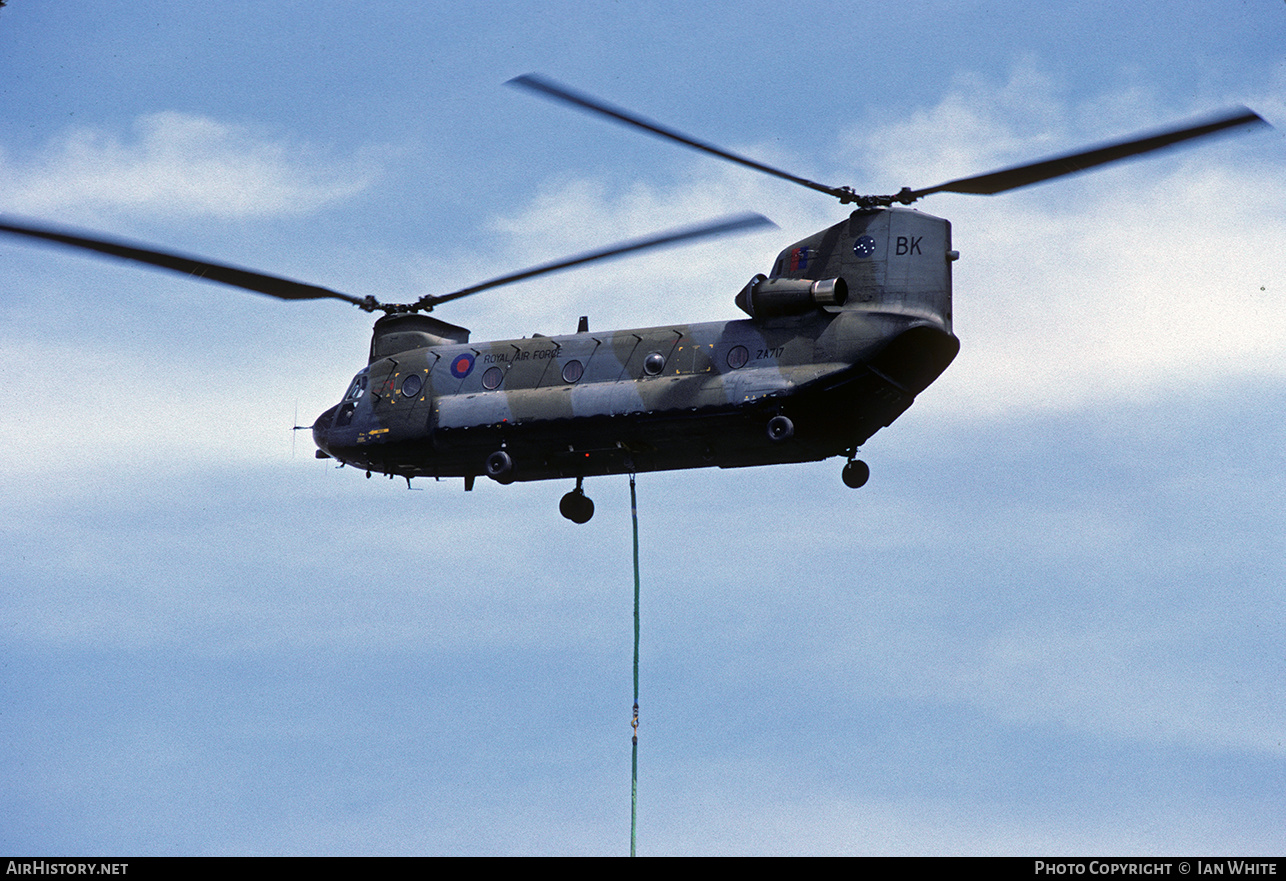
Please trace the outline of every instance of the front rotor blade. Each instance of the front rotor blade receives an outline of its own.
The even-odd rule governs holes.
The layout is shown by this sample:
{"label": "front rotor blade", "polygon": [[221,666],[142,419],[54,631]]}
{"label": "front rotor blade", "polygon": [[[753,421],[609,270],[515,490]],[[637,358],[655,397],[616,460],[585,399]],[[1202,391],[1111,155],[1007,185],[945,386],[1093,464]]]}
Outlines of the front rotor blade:
{"label": "front rotor blade", "polygon": [[590,112],[605,116],[620,123],[641,129],[649,133],[713,155],[720,158],[839,198],[849,202],[854,194],[850,189],[832,187],[797,176],[730,152],[711,144],[696,139],[593,97],[580,93],[537,74],[527,74],[508,80],[507,84],[525,88]]}
{"label": "front rotor blade", "polygon": [[0,232],[29,237],[81,250],[88,250],[114,257],[166,269],[192,277],[241,288],[285,300],[338,299],[357,305],[367,310],[378,307],[371,298],[363,299],[325,288],[200,259],[104,238],[82,236],[50,228],[17,223],[9,218],[0,218]]}
{"label": "front rotor blade", "polygon": [[1268,125],[1262,118],[1244,106],[1204,121],[1179,128],[1068,154],[985,174],[960,179],[926,189],[911,192],[902,201],[909,202],[933,193],[946,192],[990,195],[1090,169],[1105,164],[1173,146],[1186,141],[1214,134],[1238,127]]}
{"label": "front rotor blade", "polygon": [[777,226],[760,214],[748,213],[702,224],[659,233],[645,238],[623,242],[604,249],[575,256],[490,280],[446,295],[424,297],[412,308],[429,310],[439,304],[493,288],[595,261],[613,258],[627,254],[751,229]]}

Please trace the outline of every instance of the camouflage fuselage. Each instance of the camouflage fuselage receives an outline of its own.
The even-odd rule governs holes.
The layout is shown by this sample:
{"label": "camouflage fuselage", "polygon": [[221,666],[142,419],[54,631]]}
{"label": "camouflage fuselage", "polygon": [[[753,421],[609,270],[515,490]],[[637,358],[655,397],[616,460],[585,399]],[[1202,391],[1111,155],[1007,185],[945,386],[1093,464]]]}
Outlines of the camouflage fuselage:
{"label": "camouflage fuselage", "polygon": [[[855,212],[851,219],[781,252],[773,278],[844,278],[854,294],[846,306],[799,309],[799,314],[477,343],[459,342],[380,353],[374,345],[371,363],[356,378],[345,401],[320,416],[313,428],[318,449],[342,462],[373,471],[405,476],[470,477],[483,473],[488,455],[503,449],[513,458],[512,479],[527,480],[711,466],[730,467],[816,460],[849,452],[896,418],[949,364],[959,347],[950,326],[949,228],[945,221],[905,210]],[[885,278],[898,257],[918,258],[930,283],[888,285]],[[765,427],[777,415],[788,417],[795,431],[786,439],[772,439]],[[896,230],[916,242],[916,254],[897,254]]]}

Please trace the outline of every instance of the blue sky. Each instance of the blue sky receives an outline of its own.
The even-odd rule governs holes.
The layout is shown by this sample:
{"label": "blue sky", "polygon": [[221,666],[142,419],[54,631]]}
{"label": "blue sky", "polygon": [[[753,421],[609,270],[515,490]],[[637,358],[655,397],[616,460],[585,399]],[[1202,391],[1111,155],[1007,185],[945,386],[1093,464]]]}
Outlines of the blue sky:
{"label": "blue sky", "polygon": [[[954,222],[957,361],[905,416],[865,445],[872,481],[856,493],[839,482],[839,463],[639,477],[643,588],[639,854],[1021,853],[1282,853],[1286,752],[1282,413],[1286,400],[1286,56],[1286,7],[1281,2],[1005,4],[693,4],[95,3],[12,0],[0,13],[0,212],[104,231],[384,300],[407,301],[637,234],[753,209],[782,228],[551,277],[460,301],[439,314],[484,339],[569,331],[586,312],[596,329],[737,317],[731,297],[784,246],[844,216],[828,198],[601,123],[503,86],[511,76],[537,70],[700,136],[811,178],[875,193],[920,187],[1246,103],[1278,127],[998,197],[935,196],[920,207]],[[0,242],[0,360],[10,391],[1,407],[0,636],[0,851],[13,854],[622,854],[628,852],[632,617],[628,482],[588,480],[598,513],[582,528],[557,516],[561,484],[390,483],[313,460],[308,440],[287,430],[333,404],[366,358],[370,317],[341,303],[292,304],[17,243]]]}

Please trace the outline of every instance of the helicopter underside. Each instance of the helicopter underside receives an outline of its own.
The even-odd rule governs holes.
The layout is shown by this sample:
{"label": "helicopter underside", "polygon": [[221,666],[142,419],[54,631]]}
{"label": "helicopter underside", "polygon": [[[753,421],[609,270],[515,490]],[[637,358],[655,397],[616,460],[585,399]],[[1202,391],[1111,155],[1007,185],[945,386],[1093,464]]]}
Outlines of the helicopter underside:
{"label": "helicopter underside", "polygon": [[[960,346],[954,335],[929,325],[905,330],[872,358],[794,389],[763,396],[744,404],[608,415],[604,414],[437,429],[425,440],[326,448],[325,452],[344,464],[401,477],[464,477],[469,487],[476,476],[488,474],[502,483],[708,467],[728,468],[821,460],[838,455],[850,455],[879,429],[891,424],[950,363]],[[329,411],[317,420],[323,429],[334,411]]]}

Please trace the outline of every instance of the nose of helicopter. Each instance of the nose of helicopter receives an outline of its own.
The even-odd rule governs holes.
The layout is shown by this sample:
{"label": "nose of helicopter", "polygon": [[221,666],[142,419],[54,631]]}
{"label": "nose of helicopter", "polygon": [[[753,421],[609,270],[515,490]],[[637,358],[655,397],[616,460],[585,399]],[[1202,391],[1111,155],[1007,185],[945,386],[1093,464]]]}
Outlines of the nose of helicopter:
{"label": "nose of helicopter", "polygon": [[318,416],[312,427],[312,435],[315,443],[318,448],[317,458],[329,458],[331,454],[327,443],[329,431],[333,423],[335,414],[340,405],[335,405]]}

